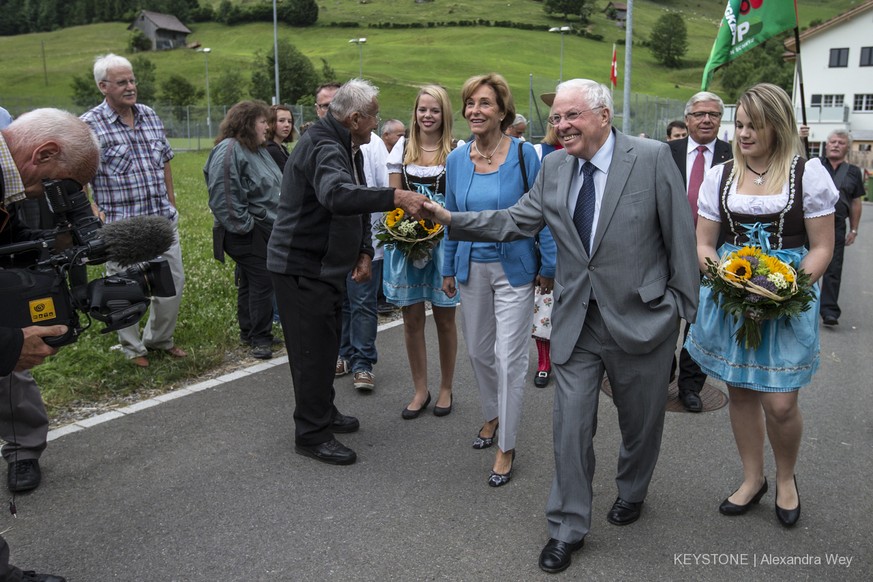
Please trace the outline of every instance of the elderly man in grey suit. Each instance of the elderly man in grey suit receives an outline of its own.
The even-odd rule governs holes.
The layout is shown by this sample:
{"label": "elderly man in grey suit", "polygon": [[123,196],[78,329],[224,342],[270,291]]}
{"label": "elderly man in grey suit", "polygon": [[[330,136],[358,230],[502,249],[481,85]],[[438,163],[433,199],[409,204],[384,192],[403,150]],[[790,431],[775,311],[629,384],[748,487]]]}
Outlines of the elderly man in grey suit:
{"label": "elderly man in grey suit", "polygon": [[638,520],[659,453],[667,394],[667,382],[680,319],[695,320],[699,282],[692,218],[682,181],[666,143],[630,137],[612,129],[613,103],[608,88],[591,80],[575,79],[559,84],[549,120],[565,148],[547,157],[532,189],[511,208],[493,211],[452,213],[428,203],[425,210],[438,221],[450,225],[449,238],[500,241],[532,236],[548,225],[558,246],[551,354],[556,383],[553,430],[556,471],[546,511],[550,538],[538,561],[545,572],[560,572],[570,565],[572,551],[580,549],[590,528],[595,459],[593,446],[600,386],[605,372],[610,381],[622,436],[617,475],[618,496],[606,520],[622,526]]}

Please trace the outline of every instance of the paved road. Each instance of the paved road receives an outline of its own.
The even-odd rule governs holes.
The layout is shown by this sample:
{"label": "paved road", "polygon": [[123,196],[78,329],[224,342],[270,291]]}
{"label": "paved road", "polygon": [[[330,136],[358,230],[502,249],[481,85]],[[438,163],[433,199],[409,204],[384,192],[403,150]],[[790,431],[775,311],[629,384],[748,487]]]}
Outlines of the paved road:
{"label": "paved road", "polygon": [[[378,389],[371,395],[356,393],[348,377],[336,381],[340,410],[361,417],[361,432],[341,438],[359,453],[359,463],[349,467],[326,466],[293,453],[291,389],[287,364],[275,361],[160,398],[165,402],[144,402],[104,423],[105,417],[57,431],[43,458],[44,483],[35,493],[17,497],[19,519],[1,518],[15,565],[65,574],[71,582],[120,581],[415,580],[540,580],[550,578],[537,569],[537,556],[547,537],[543,510],[553,470],[551,447],[551,388],[527,390],[514,479],[498,491],[485,486],[494,453],[469,447],[481,422],[470,365],[461,356],[456,379],[455,412],[442,419],[428,413],[413,422],[400,419],[411,392],[400,326],[379,333]],[[839,328],[822,330],[822,369],[800,398],[806,422],[797,477],[804,507],[799,527],[787,532],[776,523],[772,492],[744,518],[722,518],[716,506],[741,480],[726,409],[699,415],[668,413],[660,462],[640,522],[620,529],[604,519],[615,496],[614,475],[619,437],[614,409],[607,397],[600,400],[593,530],[563,578],[594,580],[873,580],[873,489],[869,485],[873,464],[873,392],[871,386],[873,331],[873,207],[867,204],[858,242],[847,254],[842,319]],[[828,559],[852,560],[850,565],[828,564]],[[767,458],[769,476],[774,474],[772,458]]]}

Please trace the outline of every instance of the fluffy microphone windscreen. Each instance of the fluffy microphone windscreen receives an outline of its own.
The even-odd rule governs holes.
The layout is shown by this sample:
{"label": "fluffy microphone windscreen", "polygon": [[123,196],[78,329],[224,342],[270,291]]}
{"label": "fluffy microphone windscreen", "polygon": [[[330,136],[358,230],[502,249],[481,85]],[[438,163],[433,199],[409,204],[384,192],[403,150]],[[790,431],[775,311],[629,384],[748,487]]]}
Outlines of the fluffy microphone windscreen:
{"label": "fluffy microphone windscreen", "polygon": [[108,259],[125,266],[148,261],[155,258],[168,250],[174,241],[174,230],[170,220],[161,216],[139,216],[103,225],[101,236],[106,244],[107,248]]}

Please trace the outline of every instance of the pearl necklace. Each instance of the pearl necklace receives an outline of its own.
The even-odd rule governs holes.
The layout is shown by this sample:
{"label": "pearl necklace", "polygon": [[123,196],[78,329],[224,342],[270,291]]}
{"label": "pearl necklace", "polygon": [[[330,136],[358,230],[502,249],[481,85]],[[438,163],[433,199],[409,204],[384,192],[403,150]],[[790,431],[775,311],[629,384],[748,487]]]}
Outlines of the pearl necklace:
{"label": "pearl necklace", "polygon": [[754,181],[755,184],[759,186],[763,185],[765,182],[765,176],[769,170],[769,166],[765,171],[760,173],[756,171],[749,166],[747,162],[745,164],[747,169],[757,176],[757,177]]}
{"label": "pearl necklace", "polygon": [[474,140],[473,145],[474,148],[478,154],[480,156],[486,161],[488,165],[492,165],[492,159],[497,150],[500,146],[506,134],[502,134],[497,144],[491,152],[489,156],[482,153],[479,149],[477,145],[478,140]]}

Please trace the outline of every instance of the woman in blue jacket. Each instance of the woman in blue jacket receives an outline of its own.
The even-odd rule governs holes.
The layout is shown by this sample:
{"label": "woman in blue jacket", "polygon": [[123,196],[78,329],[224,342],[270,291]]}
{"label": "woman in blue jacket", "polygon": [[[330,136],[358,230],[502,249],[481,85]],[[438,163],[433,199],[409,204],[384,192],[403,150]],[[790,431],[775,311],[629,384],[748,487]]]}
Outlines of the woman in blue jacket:
{"label": "woman in blue jacket", "polygon": [[[488,448],[497,440],[499,449],[487,484],[495,487],[506,485],[511,477],[516,437],[521,415],[524,383],[528,366],[528,344],[532,323],[534,284],[548,292],[552,288],[555,270],[555,244],[547,228],[540,235],[541,261],[538,261],[533,238],[504,243],[452,241],[450,232],[444,246],[443,289],[450,298],[460,289],[462,304],[462,327],[472,367],[478,383],[484,422],[472,446],[478,449]],[[515,118],[514,104],[507,81],[496,73],[468,78],[462,89],[463,113],[474,139],[450,153],[446,163],[446,208],[451,211],[476,211],[506,208],[513,205],[533,183],[541,166],[533,147],[503,133]]]}

